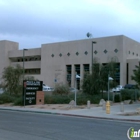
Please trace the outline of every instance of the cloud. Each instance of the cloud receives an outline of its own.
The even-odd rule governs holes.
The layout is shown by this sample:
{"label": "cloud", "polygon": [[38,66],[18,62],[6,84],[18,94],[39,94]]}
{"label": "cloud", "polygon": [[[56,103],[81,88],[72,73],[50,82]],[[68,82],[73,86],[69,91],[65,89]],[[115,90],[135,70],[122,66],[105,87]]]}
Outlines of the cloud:
{"label": "cloud", "polygon": [[94,37],[109,36],[119,34],[123,34],[131,37],[140,41],[138,37],[140,20],[139,18],[140,12],[139,8],[140,4],[140,1],[136,1],[130,0],[74,0],[58,0],[60,1],[54,0],[19,0],[0,0],[0,15],[1,19],[0,28],[1,33],[0,36],[1,39],[8,39],[12,40],[17,41],[21,44],[21,48],[29,44],[33,46],[44,43],[62,41],[81,39],[86,38],[86,33],[91,32]]}

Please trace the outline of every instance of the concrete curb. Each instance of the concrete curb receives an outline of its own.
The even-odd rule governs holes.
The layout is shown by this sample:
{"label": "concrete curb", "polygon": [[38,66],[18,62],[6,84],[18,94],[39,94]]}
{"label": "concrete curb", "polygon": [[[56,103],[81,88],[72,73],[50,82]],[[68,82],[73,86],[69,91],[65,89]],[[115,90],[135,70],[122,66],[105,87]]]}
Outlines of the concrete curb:
{"label": "concrete curb", "polygon": [[59,115],[72,116],[80,117],[89,118],[102,119],[108,120],[112,120],[125,121],[136,122],[140,122],[140,120],[126,119],[112,118],[103,117],[89,116],[80,115],[68,114],[59,114]]}
{"label": "concrete curb", "polygon": [[31,110],[27,110],[13,109],[0,108],[0,110],[2,110],[14,111],[23,112],[35,113],[46,114],[58,115],[71,116],[76,117],[91,118],[100,119],[104,120],[102,119],[107,120],[112,120],[123,121],[136,122],[140,122],[140,120],[128,119],[114,118],[101,117],[91,116],[80,115],[72,114],[59,113],[51,112],[36,111]]}
{"label": "concrete curb", "polygon": [[15,111],[22,112],[37,113],[48,114],[56,114],[58,113],[47,112],[37,111],[29,110],[25,110],[13,109],[8,109],[0,108],[0,110]]}

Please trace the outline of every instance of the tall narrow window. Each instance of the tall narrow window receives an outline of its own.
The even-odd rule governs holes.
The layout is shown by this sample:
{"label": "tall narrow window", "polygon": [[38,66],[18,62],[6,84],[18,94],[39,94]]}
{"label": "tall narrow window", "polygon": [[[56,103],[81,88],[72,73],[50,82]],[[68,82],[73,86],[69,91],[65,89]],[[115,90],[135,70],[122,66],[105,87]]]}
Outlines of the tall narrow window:
{"label": "tall narrow window", "polygon": [[127,62],[126,71],[126,82],[128,85],[129,79],[129,64]]}
{"label": "tall narrow window", "polygon": [[[77,72],[77,75],[81,76],[80,75],[80,65],[75,65],[75,72]],[[80,79],[76,79],[77,81],[77,89],[80,89]]]}
{"label": "tall narrow window", "polygon": [[66,65],[67,77],[67,81],[70,88],[71,86],[71,75],[72,71],[71,73],[72,67],[71,65]]}

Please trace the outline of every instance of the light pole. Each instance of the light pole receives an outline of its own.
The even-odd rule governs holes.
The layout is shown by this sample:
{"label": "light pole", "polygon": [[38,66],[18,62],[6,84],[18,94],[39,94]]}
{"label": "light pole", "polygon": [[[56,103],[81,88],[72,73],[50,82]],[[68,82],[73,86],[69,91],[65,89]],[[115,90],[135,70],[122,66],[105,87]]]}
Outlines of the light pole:
{"label": "light pole", "polygon": [[76,98],[77,100],[77,79],[78,79],[82,78],[78,75],[77,76],[77,72],[75,72],[75,108],[77,104]]}
{"label": "light pole", "polygon": [[[25,70],[24,67],[25,57],[24,59],[25,55],[25,51],[29,50],[27,49],[23,49],[23,83],[24,81]],[[24,108],[25,106],[25,91],[26,89],[25,88],[27,87],[23,87],[24,89]]]}
{"label": "light pole", "polygon": [[25,57],[25,51],[29,50],[27,49],[23,49],[23,81],[24,79],[25,71],[24,67]]}
{"label": "light pole", "polygon": [[109,83],[110,85],[109,81],[112,81],[114,79],[111,77],[110,76],[108,73],[108,102],[109,100],[109,94],[110,86]]}
{"label": "light pole", "polygon": [[93,73],[93,44],[97,44],[96,43],[95,41],[92,41],[92,46],[91,50],[92,56],[91,54],[91,59],[92,71],[92,75]]}

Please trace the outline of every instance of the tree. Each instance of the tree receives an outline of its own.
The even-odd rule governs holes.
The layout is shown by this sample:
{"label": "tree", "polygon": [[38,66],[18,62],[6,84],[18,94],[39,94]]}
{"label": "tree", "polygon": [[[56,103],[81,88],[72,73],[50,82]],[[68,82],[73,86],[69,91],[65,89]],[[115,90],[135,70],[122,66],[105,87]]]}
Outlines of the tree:
{"label": "tree", "polygon": [[70,90],[68,85],[61,84],[57,84],[55,87],[55,91],[54,89],[53,94],[67,95],[70,93]]}
{"label": "tree", "polygon": [[103,90],[107,90],[108,78],[108,74],[110,74],[110,75],[114,80],[110,83],[110,87],[115,87],[116,85],[115,81],[116,68],[116,64],[117,64],[115,59],[113,57],[108,64],[104,65],[97,62],[99,61],[95,60],[94,59],[94,63],[92,67],[93,71],[92,69],[92,74],[85,74],[85,76],[83,82],[82,88],[84,93],[91,94],[91,95],[100,93],[101,90],[102,92],[102,98],[103,96]]}
{"label": "tree", "polygon": [[92,79],[91,74],[87,73],[85,73],[82,85],[83,92],[88,94],[92,95],[93,88],[92,85]]}
{"label": "tree", "polygon": [[21,78],[23,71],[22,67],[20,65],[16,65],[16,67],[9,66],[5,68],[4,69],[2,76],[2,82],[3,80],[2,84],[4,89],[11,94],[17,94],[19,91],[21,83]]}
{"label": "tree", "polygon": [[137,66],[136,64],[135,68],[137,68],[133,70],[133,74],[135,75],[131,76],[132,80],[133,80],[138,84],[136,85],[140,86],[140,66]]}
{"label": "tree", "polygon": [[[6,92],[7,91],[9,94],[17,94],[22,93],[23,81],[23,68],[19,65],[14,66],[16,67],[9,66],[5,68],[4,69],[2,75],[2,79],[3,83],[2,81],[2,86]],[[25,79],[30,80],[34,80],[34,77],[32,76],[27,76],[29,77],[25,77]]]}
{"label": "tree", "polygon": [[96,61],[94,61],[94,63],[92,67],[93,71],[92,69],[92,74],[86,73],[85,74],[83,82],[82,88],[85,94],[86,93],[91,95],[96,94],[100,92],[100,89],[103,89],[104,81],[101,76],[102,76],[102,68],[103,66]]}

